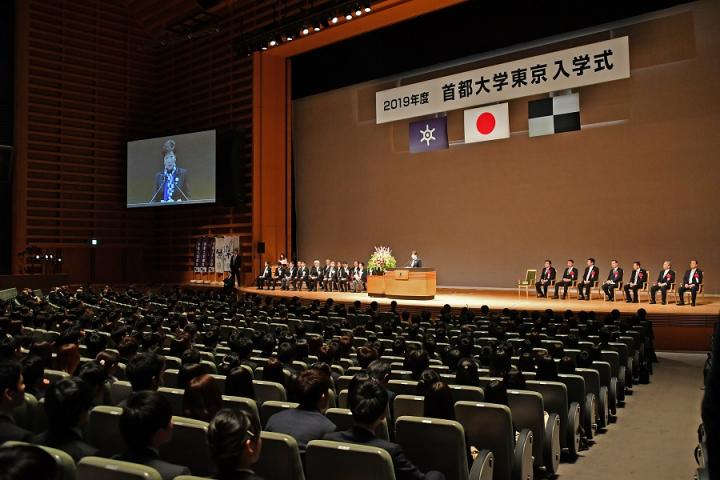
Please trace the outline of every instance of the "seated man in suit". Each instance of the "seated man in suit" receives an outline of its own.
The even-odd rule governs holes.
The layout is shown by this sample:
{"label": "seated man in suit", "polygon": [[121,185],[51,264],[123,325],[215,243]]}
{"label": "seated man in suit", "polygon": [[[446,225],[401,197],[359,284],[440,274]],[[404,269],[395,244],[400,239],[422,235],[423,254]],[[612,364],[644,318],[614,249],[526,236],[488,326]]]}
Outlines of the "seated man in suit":
{"label": "seated man in suit", "polygon": [[275,286],[279,286],[282,289],[283,280],[285,279],[288,269],[288,265],[278,264],[276,267],[274,275],[270,278],[270,285],[272,290],[275,290]]}
{"label": "seated man in suit", "polygon": [[419,257],[417,251],[413,250],[411,253],[411,259],[407,266],[410,268],[421,268],[422,266],[422,261]]}
{"label": "seated man in suit", "polygon": [[190,191],[187,179],[187,170],[176,166],[175,143],[174,139],[169,139],[162,145],[164,168],[163,170],[155,174],[155,192],[152,201],[163,202],[173,202],[177,201],[190,200]]}
{"label": "seated man in suit", "polygon": [[337,269],[335,261],[331,261],[329,265],[325,268],[324,275],[323,286],[325,291],[330,292],[337,289]]}
{"label": "seated man in suit", "polygon": [[290,261],[288,265],[284,270],[283,275],[280,280],[281,284],[280,286],[281,290],[289,290],[291,285],[293,285],[297,274],[297,268],[295,262]]}
{"label": "seated man in suit", "polygon": [[6,360],[0,363],[0,445],[6,441],[30,441],[33,434],[29,431],[22,428],[16,424],[12,414],[14,409],[22,405],[25,401],[25,386],[20,364],[15,361]]}
{"label": "seated man in suit", "polygon": [[338,285],[341,292],[347,292],[349,289],[348,284],[349,286],[350,271],[347,262],[342,262],[339,267],[338,272]]}
{"label": "seated man in suit", "polygon": [[616,260],[611,260],[611,269],[605,282],[602,286],[602,290],[604,291],[606,296],[609,301],[614,301],[614,297],[615,289],[619,288],[623,278],[623,269],[619,266],[619,262]]}
{"label": "seated man in suit", "polygon": [[691,305],[695,307],[697,293],[701,284],[703,283],[703,272],[698,267],[699,265],[697,260],[691,260],[690,265],[690,269],[685,272],[683,279],[682,284],[678,290],[679,297],[680,297],[678,305],[685,305],[684,300],[684,292],[691,291]]}
{"label": "seated man in suit", "polygon": [[271,416],[264,430],[273,432],[284,433],[292,436],[297,441],[300,453],[304,455],[308,441],[322,439],[325,435],[336,430],[336,425],[322,413],[328,408],[328,390],[331,386],[330,378],[326,372],[318,368],[311,368],[299,374],[296,383],[296,393],[299,405],[297,408],[284,410]]}
{"label": "seated man in suit", "polygon": [[434,471],[423,473],[406,457],[400,445],[376,437],[375,432],[385,418],[388,405],[388,396],[387,392],[380,382],[375,379],[366,379],[368,380],[354,382],[351,386],[348,397],[348,401],[355,425],[349,430],[327,434],[325,440],[366,445],[384,449],[389,453],[392,459],[396,480],[417,480],[428,479],[441,480],[446,477],[441,473]]}
{"label": "seated man in suit", "polygon": [[314,260],[313,265],[310,269],[308,276],[307,285],[308,291],[317,291],[318,285],[322,280],[323,275],[323,271],[319,260]]}
{"label": "seated man in suit", "polygon": [[325,263],[325,264],[322,268],[322,276],[320,280],[321,284],[321,288],[322,287],[324,291],[327,291],[327,287],[328,275],[331,265],[331,260],[326,258]]}
{"label": "seated man in suit", "polygon": [[272,269],[268,261],[265,261],[263,270],[260,274],[257,279],[257,289],[263,289],[263,286],[267,286],[272,280]]}
{"label": "seated man in suit", "polygon": [[578,269],[574,265],[574,259],[567,259],[567,266],[564,271],[562,279],[555,284],[555,290],[554,294],[553,299],[559,299],[559,290],[562,286],[563,290],[563,294],[562,298],[564,299],[567,297],[567,293],[568,287],[572,285],[574,281],[576,281],[578,277]]}
{"label": "seated man in suit", "polygon": [[587,266],[582,277],[578,283],[578,288],[579,300],[590,300],[590,290],[594,283],[598,281],[599,275],[599,270],[597,266],[595,266],[595,259],[591,257],[587,259]]}
{"label": "seated man in suit", "polygon": [[656,282],[650,289],[650,304],[656,304],[656,294],[659,289],[661,292],[661,297],[663,306],[667,303],[667,291],[675,282],[675,272],[671,268],[671,262],[667,260],[663,263],[663,267],[660,271]]}
{"label": "seated man in suit", "polygon": [[172,480],[178,476],[191,474],[186,466],[177,465],[161,460],[159,456],[159,447],[171,440],[173,429],[171,407],[169,401],[158,393],[153,391],[143,391],[131,394],[119,420],[119,429],[125,443],[128,447],[127,451],[117,459],[124,461],[140,464],[153,468],[159,472],[163,480]]}
{"label": "seated man in suit", "polygon": [[554,281],[556,277],[556,272],[550,259],[544,261],[544,267],[538,280],[535,284],[538,298],[543,298],[547,297],[548,286]]}
{"label": "seated man in suit", "polygon": [[[631,274],[630,281],[624,287],[626,302],[629,303],[639,303],[638,294],[638,290],[648,281],[646,270],[641,268],[641,264],[638,260],[633,263],[633,271]],[[632,297],[631,299],[630,291],[632,291]]]}
{"label": "seated man in suit", "polygon": [[67,378],[59,381],[50,386],[45,396],[45,410],[48,422],[48,430],[34,437],[32,442],[65,451],[76,463],[86,456],[97,456],[98,450],[84,441],[82,433],[82,427],[87,420],[93,399],[91,389],[80,378]]}
{"label": "seated man in suit", "polygon": [[296,276],[293,283],[293,290],[302,290],[303,284],[307,283],[309,271],[304,261],[298,261],[298,268]]}

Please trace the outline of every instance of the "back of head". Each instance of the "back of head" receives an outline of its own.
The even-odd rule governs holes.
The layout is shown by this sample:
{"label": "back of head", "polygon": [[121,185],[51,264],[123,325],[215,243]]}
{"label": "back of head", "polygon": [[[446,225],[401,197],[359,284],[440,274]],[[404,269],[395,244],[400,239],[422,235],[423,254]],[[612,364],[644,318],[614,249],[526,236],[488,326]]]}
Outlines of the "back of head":
{"label": "back of head", "polygon": [[319,409],[319,403],[323,395],[327,395],[328,390],[331,386],[330,379],[326,372],[318,368],[311,368],[304,371],[298,375],[296,383],[299,406],[301,409],[314,411]]}
{"label": "back of head", "polygon": [[493,380],[486,385],[484,392],[484,401],[487,403],[491,403],[504,405],[508,406],[509,404],[507,389],[505,383],[497,380]]}
{"label": "back of head", "polygon": [[78,347],[75,343],[70,344],[65,344],[60,347],[57,356],[57,360],[58,368],[73,375],[79,364],[80,360],[80,355]]}
{"label": "back of head", "polygon": [[151,445],[153,435],[158,431],[169,427],[171,420],[171,407],[169,401],[158,393],[153,391],[140,391],[129,395],[119,421],[119,430],[126,444],[131,449],[143,448]]}
{"label": "back of head", "polygon": [[244,411],[235,411],[228,409],[221,409],[208,425],[207,438],[211,453],[217,466],[218,473],[225,474],[232,472],[237,469],[246,454],[246,449],[248,442],[256,446],[260,436],[260,426]]}
{"label": "back of head", "polygon": [[504,379],[507,388],[513,389],[522,390],[526,389],[526,379],[523,373],[519,369],[512,368],[507,374]]}
{"label": "back of head", "polygon": [[451,420],[455,420],[454,409],[454,402],[452,396],[452,392],[450,388],[445,382],[440,381],[432,384],[426,392],[424,396],[424,416],[427,417]]}
{"label": "back of head", "polygon": [[351,382],[348,396],[348,400],[354,421],[359,424],[364,425],[370,425],[377,421],[385,414],[388,404],[388,395],[386,390],[381,383],[374,379],[369,378],[363,381]]}
{"label": "back of head", "polygon": [[494,353],[491,359],[490,370],[490,376],[502,377],[509,371],[511,364],[510,352],[502,348],[498,348]]}
{"label": "back of head", "polygon": [[554,360],[550,357],[543,357],[538,362],[537,374],[536,375],[537,380],[546,381],[558,381],[558,373],[557,366]]}
{"label": "back of head", "polygon": [[254,387],[253,386],[253,374],[247,367],[240,366],[231,370],[229,374],[227,375],[225,383],[225,395],[244,397],[255,399]]}
{"label": "back of head", "polygon": [[80,366],[76,374],[76,376],[82,379],[92,389],[96,389],[103,386],[108,378],[105,370],[101,365],[94,361],[87,362]]}
{"label": "back of head", "polygon": [[164,359],[151,351],[134,356],[128,363],[126,369],[126,374],[128,379],[132,386],[133,391],[152,390],[157,389],[164,366]]}
{"label": "back of head", "polygon": [[429,367],[429,358],[426,351],[418,349],[411,349],[406,355],[404,363],[405,368],[411,372],[411,376],[413,380],[418,380],[423,371]]}
{"label": "back of head", "polygon": [[362,369],[366,370],[371,363],[376,360],[379,356],[377,351],[375,348],[367,346],[361,346],[357,351],[357,358],[358,364]]}
{"label": "back of head", "polygon": [[205,365],[200,363],[189,363],[181,365],[179,371],[177,379],[177,388],[185,389],[191,380],[199,376],[207,373],[207,369]]}
{"label": "back of head", "polygon": [[240,333],[234,332],[230,337],[228,341],[228,345],[233,352],[237,353],[242,360],[246,359],[250,357],[252,353],[253,345],[252,340],[248,338],[243,336]]}
{"label": "back of head", "polygon": [[277,353],[277,357],[279,361],[283,364],[290,364],[295,358],[295,347],[292,343],[288,342],[283,342],[278,346]]}
{"label": "back of head", "polygon": [[92,332],[86,336],[85,340],[85,344],[87,348],[89,358],[95,358],[97,355],[99,353],[105,349],[107,345],[107,339],[108,337],[97,332]]}
{"label": "back of head", "polygon": [[91,407],[92,401],[92,393],[90,389],[84,381],[78,378],[70,378],[61,380],[51,385],[45,395],[45,409],[48,421],[49,431],[57,433],[66,431],[79,426]]}
{"label": "back of head", "polygon": [[390,362],[385,359],[378,359],[371,362],[368,366],[367,371],[367,375],[371,378],[373,378],[381,382],[385,382],[389,380],[389,376],[391,372],[392,367]]}
{"label": "back of head", "polygon": [[0,395],[4,395],[5,391],[8,390],[14,391],[17,389],[21,374],[21,365],[16,361],[12,361],[9,360],[0,362]]}
{"label": "back of head", "polygon": [[564,356],[560,361],[557,367],[558,373],[563,374],[574,374],[575,372],[576,365],[575,361],[572,357],[568,356]]}
{"label": "back of head", "polygon": [[56,478],[56,472],[57,468],[56,463],[52,456],[44,450],[36,446],[26,445],[15,445],[15,446],[0,448],[0,478],[3,480],[52,480]]}
{"label": "back of head", "polygon": [[456,382],[458,385],[475,386],[479,386],[480,384],[477,366],[472,358],[463,358],[458,363],[456,370]]}
{"label": "back of head", "polygon": [[267,361],[263,368],[263,381],[269,381],[276,382],[285,385],[286,383],[286,377],[285,372],[283,366],[280,362],[276,357],[270,357]]}
{"label": "back of head", "polygon": [[425,396],[430,389],[436,382],[440,382],[441,378],[438,372],[431,369],[427,369],[423,371],[418,381],[417,390],[417,395]]}
{"label": "back of head", "polygon": [[183,412],[186,417],[209,422],[222,407],[222,394],[217,383],[213,377],[207,374],[203,374],[190,380],[183,396]]}

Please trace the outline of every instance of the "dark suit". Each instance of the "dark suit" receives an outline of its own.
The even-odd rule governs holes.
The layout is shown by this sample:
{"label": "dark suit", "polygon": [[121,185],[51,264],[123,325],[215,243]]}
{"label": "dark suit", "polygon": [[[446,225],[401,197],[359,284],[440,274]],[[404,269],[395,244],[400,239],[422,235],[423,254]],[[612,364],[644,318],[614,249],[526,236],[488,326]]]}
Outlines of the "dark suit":
{"label": "dark suit", "polygon": [[153,468],[159,472],[163,480],[172,480],[176,477],[182,475],[191,475],[190,471],[188,467],[170,463],[160,459],[159,454],[155,449],[148,447],[134,449],[127,452],[123,455],[118,457],[118,460],[125,461],[142,465]]}
{"label": "dark suit", "polygon": [[606,280],[612,283],[606,283],[602,285],[602,289],[606,295],[609,300],[614,300],[614,290],[620,287],[619,285],[623,278],[623,269],[619,267],[615,269],[611,269]]}
{"label": "dark suit", "polygon": [[38,444],[58,449],[63,451],[70,455],[76,463],[86,456],[96,456],[99,450],[83,441],[82,435],[79,431],[72,429],[63,432],[53,433],[49,431],[44,432],[34,437],[32,443]]}
{"label": "dark suit", "polygon": [[597,282],[599,277],[599,268],[593,264],[591,267],[586,267],[583,276],[578,281],[578,291],[580,299],[590,300],[590,291],[595,282]]}
{"label": "dark suit", "polygon": [[228,472],[216,475],[214,478],[218,480],[263,480],[263,478],[256,474],[251,470],[236,470],[232,472]]}
{"label": "dark suit", "polygon": [[[295,290],[302,290],[303,282],[307,284],[309,272],[307,267],[302,267],[298,269],[298,271],[293,286]],[[308,284],[308,289],[310,289],[309,286]]]}
{"label": "dark suit", "polygon": [[338,284],[341,292],[348,292],[348,285],[350,274],[349,268],[340,267],[338,270]]}
{"label": "dark suit", "polygon": [[535,283],[536,289],[539,296],[547,297],[548,286],[555,280],[556,276],[556,271],[554,267],[551,266],[543,269],[540,279]]}
{"label": "dark suit", "polygon": [[671,285],[675,283],[675,273],[672,269],[668,269],[667,272],[664,269],[659,272],[657,280],[655,285],[650,288],[651,302],[649,303],[656,303],[655,299],[657,291],[660,290],[661,292],[662,303],[665,304],[667,303],[667,291]]}
{"label": "dark suit", "polygon": [[270,266],[266,266],[258,277],[257,280],[257,288],[262,289],[264,285],[269,285],[270,282],[272,282],[272,269]]}
{"label": "dark suit", "polygon": [[566,298],[567,294],[568,287],[571,286],[573,282],[577,281],[578,277],[578,269],[575,267],[571,267],[564,270],[563,276],[561,281],[556,282],[555,286],[555,290],[554,297],[557,299],[560,287],[563,287],[563,298]]}
{"label": "dark suit", "polygon": [[[692,305],[695,305],[697,293],[700,285],[703,281],[703,272],[698,268],[696,268],[694,273],[691,278],[691,273],[692,269],[686,271],[684,275],[682,284],[678,290],[678,293],[680,297],[680,305],[684,305],[684,294],[687,290],[691,292]],[[690,287],[685,287],[686,284],[690,284]]]}
{"label": "dark suit", "polygon": [[17,441],[30,442],[33,436],[33,433],[17,425],[11,415],[7,413],[0,413],[0,444],[1,444],[7,441]]}
{"label": "dark suit", "polygon": [[232,282],[232,286],[239,285],[240,283],[240,271],[241,267],[240,260],[240,255],[232,255],[230,259],[230,271]]}
{"label": "dark suit", "polygon": [[[187,180],[187,170],[176,166],[176,171],[173,177],[172,176],[174,185],[172,193],[169,197],[173,200],[186,200],[190,199],[190,192]],[[154,199],[154,202],[159,202],[163,200],[166,188],[166,177],[163,170],[155,174],[155,192],[157,192]]]}
{"label": "dark suit", "polygon": [[[638,290],[648,281],[646,269],[641,268],[637,270],[633,270],[631,275],[630,282],[624,286],[626,302],[638,303]],[[631,300],[630,292],[632,289],[632,298]]]}
{"label": "dark suit", "polygon": [[420,480],[424,479],[433,480],[441,480],[446,478],[442,473],[434,471],[430,471],[424,474],[406,457],[400,445],[384,440],[378,438],[371,432],[365,428],[356,425],[350,430],[331,433],[325,436],[325,440],[366,445],[384,449],[389,453],[392,459],[396,478],[398,480]]}
{"label": "dark suit", "polygon": [[337,429],[336,425],[320,412],[304,410],[297,408],[279,411],[270,417],[264,430],[272,432],[283,433],[292,436],[297,442],[301,454],[304,454],[309,441],[323,439],[325,435],[333,432]]}
{"label": "dark suit", "polygon": [[324,272],[324,279],[323,284],[325,291],[333,292],[333,289],[337,290],[337,267],[327,267]]}
{"label": "dark suit", "polygon": [[409,268],[421,268],[422,266],[422,261],[419,257],[413,260],[412,258],[408,265]]}
{"label": "dark suit", "polygon": [[294,285],[294,280],[297,274],[297,268],[294,266],[284,269],[283,275],[280,280],[281,282],[281,290],[289,290],[291,285]]}
{"label": "dark suit", "polygon": [[322,267],[317,267],[313,266],[310,270],[308,279],[306,283],[309,291],[317,291],[318,285],[322,278],[323,274]]}

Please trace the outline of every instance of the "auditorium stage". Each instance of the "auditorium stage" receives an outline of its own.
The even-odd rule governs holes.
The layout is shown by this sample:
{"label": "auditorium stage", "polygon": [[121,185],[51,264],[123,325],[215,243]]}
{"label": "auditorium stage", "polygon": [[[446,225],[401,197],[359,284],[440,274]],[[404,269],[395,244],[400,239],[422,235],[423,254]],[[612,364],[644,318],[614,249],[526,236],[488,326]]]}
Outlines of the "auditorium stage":
{"label": "auditorium stage", "polygon": [[[600,313],[607,313],[616,308],[624,315],[632,315],[640,308],[644,308],[648,313],[648,318],[654,323],[657,349],[676,350],[703,351],[708,349],[712,329],[720,311],[720,297],[699,297],[697,307],[674,305],[674,295],[668,295],[668,305],[648,304],[646,295],[641,295],[642,303],[634,304],[623,301],[608,302],[595,298],[590,301],[581,301],[569,296],[567,300],[558,300],[537,298],[533,291],[527,299],[524,292],[518,297],[517,291],[506,290],[438,288],[435,298],[431,300],[397,300],[400,311],[407,310],[414,312],[429,310],[434,313],[447,303],[455,310],[467,306],[477,311],[483,304],[495,311],[505,308],[529,311],[551,309],[558,311],[570,310],[577,311],[585,310]],[[365,293],[321,292],[270,290],[259,290],[254,287],[239,287],[238,291],[278,297],[299,297],[306,300],[325,300],[330,297],[336,302],[348,304],[358,301],[366,305],[376,300],[381,307],[389,305],[392,299],[381,297],[370,297]]]}

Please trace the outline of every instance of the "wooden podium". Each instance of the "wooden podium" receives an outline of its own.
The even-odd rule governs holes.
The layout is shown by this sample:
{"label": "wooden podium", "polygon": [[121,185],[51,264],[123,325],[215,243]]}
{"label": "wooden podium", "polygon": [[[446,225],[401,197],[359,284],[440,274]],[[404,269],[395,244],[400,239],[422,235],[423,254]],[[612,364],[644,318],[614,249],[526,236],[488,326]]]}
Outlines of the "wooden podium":
{"label": "wooden podium", "polygon": [[436,273],[434,269],[428,268],[390,268],[381,276],[377,275],[368,277],[367,285],[368,295],[373,296],[385,296],[389,298],[414,299],[433,299],[436,293]]}

